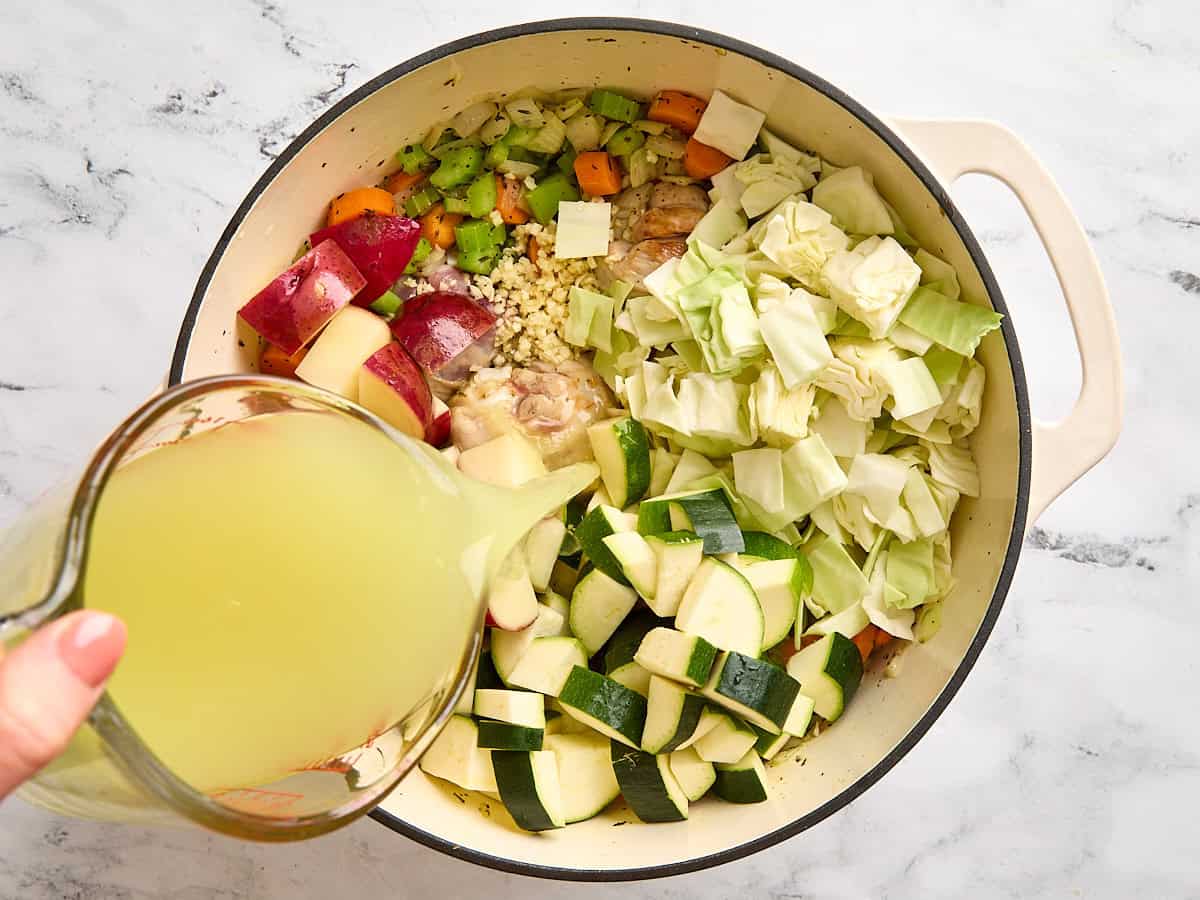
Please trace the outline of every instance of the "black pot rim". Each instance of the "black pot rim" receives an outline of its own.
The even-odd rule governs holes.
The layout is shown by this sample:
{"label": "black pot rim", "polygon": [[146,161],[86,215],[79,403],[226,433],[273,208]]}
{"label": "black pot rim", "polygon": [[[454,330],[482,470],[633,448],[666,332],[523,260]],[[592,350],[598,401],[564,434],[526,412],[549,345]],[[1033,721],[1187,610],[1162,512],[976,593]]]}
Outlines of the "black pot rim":
{"label": "black pot rim", "polygon": [[347,110],[381,88],[423,66],[462,51],[530,34],[588,30],[637,31],[701,43],[745,56],[792,77],[823,93],[869,127],[913,170],[940,205],[962,239],[982,279],[994,308],[1004,316],[1001,329],[1013,377],[1019,429],[1019,463],[1015,513],[1004,562],[990,603],[974,639],[945,687],[903,739],[874,767],[826,803],[784,827],[750,841],[705,856],[660,865],[616,870],[551,867],[511,860],[464,847],[423,830],[381,809],[371,812],[372,819],[428,847],[464,861],[513,874],[559,880],[587,882],[625,882],[681,875],[738,860],[799,834],[846,806],[880,779],[909,752],[945,710],[977,660],[999,616],[1017,564],[1028,511],[1032,450],[1030,409],[1023,366],[1012,321],[994,275],[974,235],[943,186],[896,133],[862,105],[825,80],[782,57],[728,36],[679,24],[636,18],[582,17],[540,21],[486,31],[452,41],[414,57],[382,73],[337,102],[294,139],[263,173],[234,213],[202,271],[182,323],[169,372],[169,385],[180,383],[197,315],[218,263],[249,210],[283,168],[317,135]]}

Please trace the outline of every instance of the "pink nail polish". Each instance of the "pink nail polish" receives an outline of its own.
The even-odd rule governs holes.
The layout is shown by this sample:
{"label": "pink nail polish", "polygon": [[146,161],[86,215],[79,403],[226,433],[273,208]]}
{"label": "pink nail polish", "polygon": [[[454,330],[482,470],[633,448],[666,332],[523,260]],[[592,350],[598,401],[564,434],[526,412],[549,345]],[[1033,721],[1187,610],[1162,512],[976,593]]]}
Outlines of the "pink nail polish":
{"label": "pink nail polish", "polygon": [[92,687],[98,687],[110,676],[120,658],[125,646],[127,636],[125,624],[110,614],[94,611],[80,611],[68,616],[57,640],[57,648],[60,658],[82,682]]}

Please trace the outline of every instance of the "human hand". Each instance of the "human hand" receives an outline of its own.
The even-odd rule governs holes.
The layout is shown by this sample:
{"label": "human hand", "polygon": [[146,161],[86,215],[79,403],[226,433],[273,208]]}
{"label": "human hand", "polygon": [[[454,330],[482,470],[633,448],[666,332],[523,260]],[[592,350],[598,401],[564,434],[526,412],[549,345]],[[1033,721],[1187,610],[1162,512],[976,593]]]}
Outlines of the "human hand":
{"label": "human hand", "polygon": [[82,609],[42,627],[6,656],[0,645],[0,800],[62,753],[103,692],[104,684],[117,665],[126,645],[126,626],[110,614]]}

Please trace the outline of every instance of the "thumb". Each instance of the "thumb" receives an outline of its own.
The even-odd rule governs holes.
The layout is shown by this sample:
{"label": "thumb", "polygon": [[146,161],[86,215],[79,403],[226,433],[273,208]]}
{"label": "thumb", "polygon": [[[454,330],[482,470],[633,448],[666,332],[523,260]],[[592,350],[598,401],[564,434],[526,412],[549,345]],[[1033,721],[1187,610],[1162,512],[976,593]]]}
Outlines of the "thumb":
{"label": "thumb", "polygon": [[116,666],[126,645],[126,627],[119,619],[102,612],[83,610],[68,615],[35,632],[0,662],[0,798],[2,798],[61,753],[103,692],[103,685]]}

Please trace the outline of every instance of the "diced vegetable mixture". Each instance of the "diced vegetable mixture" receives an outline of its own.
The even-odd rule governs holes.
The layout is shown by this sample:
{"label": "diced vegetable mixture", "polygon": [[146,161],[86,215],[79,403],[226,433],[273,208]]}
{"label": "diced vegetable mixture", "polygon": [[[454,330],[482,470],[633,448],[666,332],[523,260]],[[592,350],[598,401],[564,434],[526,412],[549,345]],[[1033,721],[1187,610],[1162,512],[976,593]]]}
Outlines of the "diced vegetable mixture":
{"label": "diced vegetable mixture", "polygon": [[864,169],[823,160],[766,129],[764,114],[719,91],[706,99],[672,89],[647,99],[604,88],[481,99],[400,151],[386,179],[336,196],[295,263],[242,308],[240,316],[262,336],[261,371],[298,378],[353,399],[410,436],[433,443],[467,475],[512,487],[573,461],[596,460],[602,481],[534,528],[489,587],[488,646],[455,715],[420,763],[426,774],[499,797],[519,827],[537,832],[594,817],[620,796],[644,822],[682,821],[701,796],[752,804],[769,796],[764,765],[837,721],[878,650],[932,638],[953,583],[949,525],[960,498],[981,492],[968,438],[979,423],[986,375],[975,350],[1001,317],[962,298],[956,269],[920,246]]}

